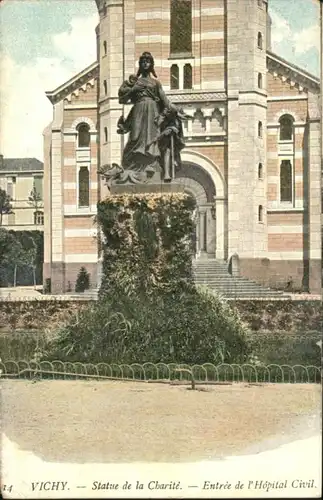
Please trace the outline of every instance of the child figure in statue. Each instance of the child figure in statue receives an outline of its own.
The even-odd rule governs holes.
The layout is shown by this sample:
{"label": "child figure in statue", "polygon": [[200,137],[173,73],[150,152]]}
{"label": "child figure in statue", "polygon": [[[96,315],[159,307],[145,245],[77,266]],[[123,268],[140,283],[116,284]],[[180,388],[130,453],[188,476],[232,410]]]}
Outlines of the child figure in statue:
{"label": "child figure in statue", "polygon": [[[117,133],[120,134],[125,134],[129,132],[131,127],[132,113],[133,108],[132,108],[129,113],[126,119],[125,119],[123,114],[122,114],[117,123]],[[131,74],[128,78],[129,79],[124,82],[124,85],[128,87],[130,89],[134,86],[138,79],[138,78],[135,74]],[[135,102],[131,102],[132,105]]]}
{"label": "child figure in statue", "polygon": [[159,127],[160,133],[157,139],[161,155],[161,163],[163,170],[165,182],[169,182],[175,178],[175,171],[181,167],[181,159],[180,152],[185,147],[182,123],[182,119],[187,118],[182,109],[179,109],[175,106],[171,104],[169,107],[164,109],[164,110],[158,118],[157,121]]}

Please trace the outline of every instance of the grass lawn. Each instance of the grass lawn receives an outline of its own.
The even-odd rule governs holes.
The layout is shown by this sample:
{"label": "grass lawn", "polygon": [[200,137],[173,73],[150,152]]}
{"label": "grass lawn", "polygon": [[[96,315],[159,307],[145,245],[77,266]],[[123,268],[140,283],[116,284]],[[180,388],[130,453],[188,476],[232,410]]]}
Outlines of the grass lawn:
{"label": "grass lawn", "polygon": [[203,390],[192,391],[186,386],[175,386],[149,383],[106,381],[41,381],[34,383],[22,380],[2,380],[2,431],[22,449],[30,451],[47,461],[82,462],[120,462],[147,461],[170,462],[204,460],[224,456],[240,454],[266,440],[277,437],[289,440],[302,438],[308,427],[307,420],[319,415],[321,400],[321,386],[312,384],[265,384],[261,386],[238,384],[219,386],[204,386]]}

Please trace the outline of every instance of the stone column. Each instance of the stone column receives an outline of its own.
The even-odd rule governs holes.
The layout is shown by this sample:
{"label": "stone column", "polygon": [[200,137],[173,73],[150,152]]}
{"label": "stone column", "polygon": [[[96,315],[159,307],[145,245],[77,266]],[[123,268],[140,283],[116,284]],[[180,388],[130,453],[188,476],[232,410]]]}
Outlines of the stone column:
{"label": "stone column", "polygon": [[51,170],[51,232],[52,254],[51,277],[52,293],[63,293],[65,290],[64,238],[64,202],[63,189],[62,168],[63,138],[62,131],[64,107],[63,100],[54,105],[54,118],[52,126]]}
{"label": "stone column", "polygon": [[217,259],[224,260],[225,258],[225,218],[225,209],[224,211],[225,200],[220,198],[215,198],[216,214],[216,245],[215,256]]}
{"label": "stone column", "polygon": [[321,141],[320,110],[319,95],[311,95],[310,93],[308,97],[309,101],[309,141],[308,148],[309,152],[308,165],[308,201],[307,205],[308,213],[308,262],[309,260],[308,279],[309,289],[311,293],[321,293],[321,275],[322,271],[321,260],[322,253],[321,208],[321,180],[322,176],[321,165],[322,161],[321,154]]}
{"label": "stone column", "polygon": [[51,238],[52,240],[51,231],[51,216],[52,218],[51,209],[51,133],[52,123],[43,131],[44,141],[44,167],[43,190],[46,195],[44,198],[44,252],[43,275],[43,285],[45,286],[46,279],[51,278],[51,265],[52,255]]}
{"label": "stone column", "polygon": [[212,208],[213,204],[208,204],[206,211],[206,226],[207,230],[206,249],[208,256],[213,258],[215,257],[216,241],[216,219],[213,218],[212,213]]}
{"label": "stone column", "polygon": [[206,236],[206,210],[200,210],[199,208],[199,232],[200,248],[201,252],[205,253],[206,251],[206,246],[205,242]]}

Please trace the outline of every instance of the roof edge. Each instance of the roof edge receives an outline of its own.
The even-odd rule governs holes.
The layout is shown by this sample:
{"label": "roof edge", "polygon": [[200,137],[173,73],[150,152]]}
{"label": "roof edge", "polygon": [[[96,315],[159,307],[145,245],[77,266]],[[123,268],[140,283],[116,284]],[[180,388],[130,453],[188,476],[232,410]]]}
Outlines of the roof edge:
{"label": "roof edge", "polygon": [[320,81],[319,77],[317,77],[296,65],[292,63],[291,63],[275,53],[271,52],[272,51],[267,50],[267,57],[276,62],[297,73],[302,77],[309,80],[313,83],[320,87]]}
{"label": "roof edge", "polygon": [[95,62],[88,66],[83,70],[75,75],[70,79],[55,89],[51,91],[46,91],[45,94],[47,97],[52,103],[55,102],[55,97],[56,97],[62,92],[66,89],[74,84],[79,80],[87,76],[88,73],[90,73],[98,68],[100,62],[96,61]]}

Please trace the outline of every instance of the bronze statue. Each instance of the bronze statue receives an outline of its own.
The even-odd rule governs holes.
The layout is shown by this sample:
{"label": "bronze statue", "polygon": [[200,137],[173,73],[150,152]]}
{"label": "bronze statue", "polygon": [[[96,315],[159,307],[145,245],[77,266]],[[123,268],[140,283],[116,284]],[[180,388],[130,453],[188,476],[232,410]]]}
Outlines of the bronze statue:
{"label": "bronze statue", "polygon": [[112,168],[105,166],[100,169],[105,171],[105,178],[110,179],[114,178],[117,183],[121,183],[129,181],[134,183],[145,182],[161,167],[164,181],[169,182],[174,178],[176,166],[180,166],[180,151],[184,146],[182,125],[181,120],[186,117],[167,98],[157,77],[154,67],[154,60],[150,52],[144,52],[139,59],[139,68],[136,75],[130,75],[128,79],[123,82],[119,90],[119,103],[124,104],[133,104],[131,110],[126,118],[122,115],[118,121],[117,130],[118,134],[129,134],[128,139],[123,151],[121,167],[117,167],[115,163]]}

